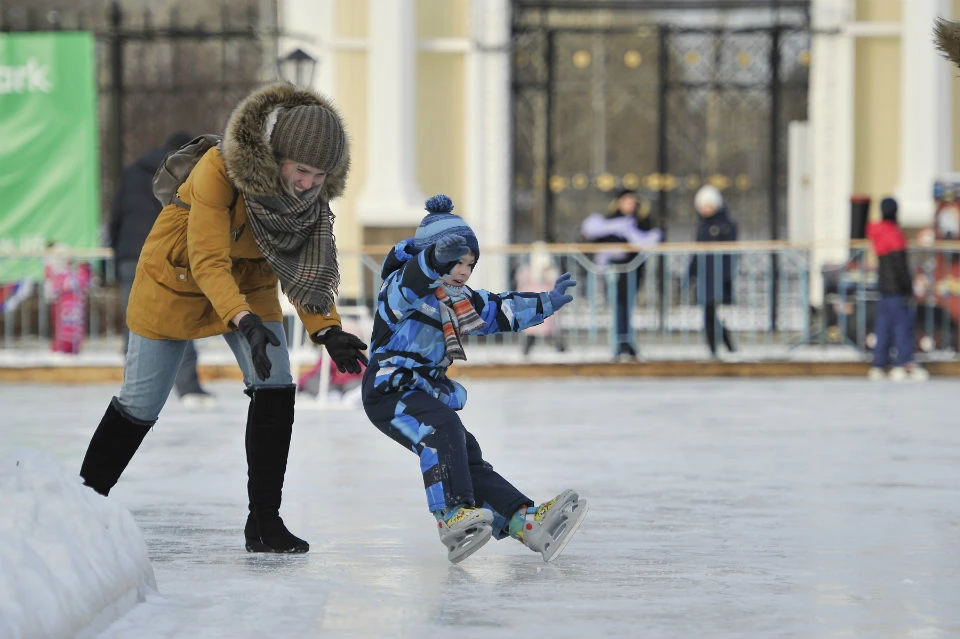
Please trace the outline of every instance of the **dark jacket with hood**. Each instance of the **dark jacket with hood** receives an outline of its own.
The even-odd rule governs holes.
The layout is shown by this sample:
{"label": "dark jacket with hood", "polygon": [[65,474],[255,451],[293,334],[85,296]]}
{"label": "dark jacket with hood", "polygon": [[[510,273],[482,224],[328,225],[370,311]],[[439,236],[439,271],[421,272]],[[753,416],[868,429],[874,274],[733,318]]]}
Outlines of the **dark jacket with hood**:
{"label": "dark jacket with hood", "polygon": [[[735,256],[729,253],[715,252],[705,252],[694,255],[689,266],[689,275],[698,279],[698,296],[704,304],[733,304],[733,280],[737,265]],[[701,218],[696,235],[696,242],[733,242],[737,240],[737,226],[730,218],[727,206],[723,205],[711,217]]]}
{"label": "dark jacket with hood", "polygon": [[108,230],[110,246],[117,261],[126,260],[136,260],[147,237],[162,208],[157,198],[153,196],[152,183],[153,177],[167,152],[166,147],[158,147],[146,151],[133,163],[124,169],[117,193],[112,203]]}

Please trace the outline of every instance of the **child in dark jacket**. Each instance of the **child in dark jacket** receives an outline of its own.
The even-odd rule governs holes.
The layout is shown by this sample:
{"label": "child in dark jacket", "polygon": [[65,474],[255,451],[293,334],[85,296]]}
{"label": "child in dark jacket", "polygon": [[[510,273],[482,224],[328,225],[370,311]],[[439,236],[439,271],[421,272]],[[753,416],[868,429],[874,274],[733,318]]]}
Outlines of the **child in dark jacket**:
{"label": "child in dark jacket", "polygon": [[574,298],[565,291],[576,284],[567,272],[559,277],[551,291],[542,293],[507,292],[498,294],[465,286],[480,256],[477,237],[468,225],[453,212],[453,202],[443,194],[426,201],[427,214],[413,238],[398,243],[384,261],[381,287],[373,330],[370,361],[362,382],[364,411],[378,429],[418,456],[429,509],[437,521],[441,542],[448,548],[448,559],[455,564],[476,551],[491,538],[514,537],[549,561],[563,549],[586,515],[587,502],[571,489],[538,506],[500,475],[484,458],[476,438],[465,428],[457,413],[466,402],[466,389],[445,374],[455,360],[466,360],[462,343],[463,335],[519,331],[540,323]]}
{"label": "child in dark jacket", "polygon": [[913,295],[912,280],[907,262],[905,238],[897,222],[898,204],[894,198],[884,198],[880,205],[882,221],[868,223],[866,233],[878,258],[878,287],[880,295],[875,317],[874,332],[876,339],[872,365],[868,374],[871,379],[883,379],[890,363],[890,346],[896,347],[896,356],[889,374],[890,380],[901,381],[906,379],[923,380],[928,376],[926,370],[913,363],[914,338],[913,317],[910,302]]}

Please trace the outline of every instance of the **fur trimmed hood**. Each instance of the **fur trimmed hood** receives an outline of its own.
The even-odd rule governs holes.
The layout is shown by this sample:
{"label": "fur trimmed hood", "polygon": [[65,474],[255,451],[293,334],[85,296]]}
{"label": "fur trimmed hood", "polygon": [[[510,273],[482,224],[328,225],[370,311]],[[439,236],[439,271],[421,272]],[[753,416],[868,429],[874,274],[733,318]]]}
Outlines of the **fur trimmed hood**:
{"label": "fur trimmed hood", "polygon": [[935,22],[933,32],[933,37],[935,46],[941,55],[946,59],[955,65],[960,66],[960,22],[953,21],[938,17]]}
{"label": "fur trimmed hood", "polygon": [[[280,167],[266,136],[267,125],[271,112],[278,107],[290,107],[306,105],[320,105],[332,111],[337,116],[346,134],[346,127],[341,115],[332,102],[318,93],[286,82],[281,82],[264,86],[247,96],[232,112],[227,122],[222,143],[222,155],[228,175],[240,190],[258,196],[273,195],[282,191]],[[320,194],[322,201],[329,201],[343,194],[350,165],[349,134],[340,162],[328,173]]]}

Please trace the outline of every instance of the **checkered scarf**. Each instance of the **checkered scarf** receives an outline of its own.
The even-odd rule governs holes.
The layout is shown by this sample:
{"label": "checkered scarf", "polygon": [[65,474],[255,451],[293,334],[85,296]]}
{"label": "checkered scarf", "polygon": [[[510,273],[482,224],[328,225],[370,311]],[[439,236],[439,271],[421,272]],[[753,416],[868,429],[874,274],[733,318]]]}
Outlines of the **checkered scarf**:
{"label": "checkered scarf", "polygon": [[311,314],[327,314],[334,308],[340,280],[333,226],[334,216],[324,201],[319,198],[319,187],[305,193],[303,198],[287,193],[271,196],[253,196],[243,193],[255,242],[279,279],[283,291],[295,307]]}
{"label": "checkered scarf", "polygon": [[437,287],[435,294],[440,302],[439,307],[446,349],[446,356],[452,361],[457,359],[466,360],[460,336],[471,332],[483,326],[484,322],[479,316],[470,301],[462,292],[462,287],[444,286]]}

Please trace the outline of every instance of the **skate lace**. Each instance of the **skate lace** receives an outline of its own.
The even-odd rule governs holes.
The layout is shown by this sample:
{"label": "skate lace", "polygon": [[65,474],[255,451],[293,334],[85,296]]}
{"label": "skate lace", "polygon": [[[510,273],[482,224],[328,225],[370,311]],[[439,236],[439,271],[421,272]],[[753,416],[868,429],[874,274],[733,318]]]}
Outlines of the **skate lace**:
{"label": "skate lace", "polygon": [[556,502],[556,498],[544,503],[537,507],[534,517],[535,522],[541,522],[549,510],[553,507]]}
{"label": "skate lace", "polygon": [[473,508],[460,508],[450,516],[444,519],[447,526],[450,526],[461,522],[471,516],[471,514],[477,510]]}

